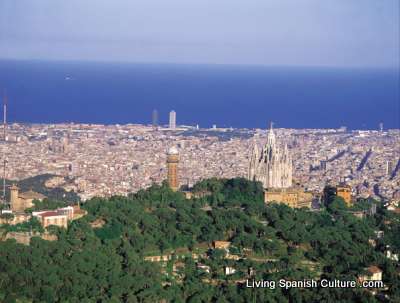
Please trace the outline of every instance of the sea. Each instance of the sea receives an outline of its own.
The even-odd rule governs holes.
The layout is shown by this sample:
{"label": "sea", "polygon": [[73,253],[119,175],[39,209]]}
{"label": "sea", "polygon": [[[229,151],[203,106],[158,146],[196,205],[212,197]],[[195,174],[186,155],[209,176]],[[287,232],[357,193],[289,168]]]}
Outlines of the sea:
{"label": "sea", "polygon": [[152,111],[157,109],[160,124],[168,124],[168,112],[175,109],[177,115],[177,125],[198,125],[203,129],[211,126],[241,128],[265,128],[273,120],[275,127],[292,128],[338,128],[345,125],[348,129],[377,129],[381,121],[385,129],[400,128],[400,78],[398,69],[361,68],[298,67],[215,65],[143,64],[121,63],[35,61],[4,61],[0,62],[0,89],[5,89],[8,97],[8,122],[31,123],[61,123],[66,122],[104,124],[150,124],[152,120]]}

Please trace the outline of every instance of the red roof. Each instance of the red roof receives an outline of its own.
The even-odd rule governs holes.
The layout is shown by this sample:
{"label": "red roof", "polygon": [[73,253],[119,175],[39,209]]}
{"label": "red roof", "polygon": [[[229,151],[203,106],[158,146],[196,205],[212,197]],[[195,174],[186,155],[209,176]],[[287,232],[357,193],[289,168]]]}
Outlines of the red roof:
{"label": "red roof", "polygon": [[382,272],[382,270],[376,266],[371,266],[366,269],[369,271],[369,272],[375,274],[373,273],[377,273]]}
{"label": "red roof", "polygon": [[44,213],[43,213],[38,216],[45,217],[58,216],[63,215],[55,211],[49,211]]}

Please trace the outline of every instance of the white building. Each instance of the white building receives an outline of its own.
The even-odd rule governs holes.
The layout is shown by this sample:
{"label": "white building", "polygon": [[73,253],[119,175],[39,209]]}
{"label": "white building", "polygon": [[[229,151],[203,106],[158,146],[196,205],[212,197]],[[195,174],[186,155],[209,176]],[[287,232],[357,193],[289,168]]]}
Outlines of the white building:
{"label": "white building", "polygon": [[33,217],[37,217],[40,222],[44,228],[45,228],[51,225],[55,225],[61,227],[67,228],[68,222],[68,216],[65,214],[56,210],[55,211],[51,211],[47,210],[48,211],[43,211],[33,212],[32,215]]}
{"label": "white building", "polygon": [[176,113],[173,109],[169,114],[169,128],[172,129],[176,129]]}

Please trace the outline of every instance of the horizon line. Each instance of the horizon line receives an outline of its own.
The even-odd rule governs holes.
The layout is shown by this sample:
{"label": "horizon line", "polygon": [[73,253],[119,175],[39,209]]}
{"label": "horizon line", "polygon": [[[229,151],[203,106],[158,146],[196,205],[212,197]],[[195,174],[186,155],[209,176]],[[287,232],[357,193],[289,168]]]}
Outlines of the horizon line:
{"label": "horizon line", "polygon": [[[6,124],[9,125],[15,124],[26,125],[89,125],[112,126],[128,126],[130,125],[145,126],[150,128],[153,127],[152,122],[146,123],[133,122],[129,123],[100,123],[78,122],[71,121],[57,122],[22,122],[15,121]],[[339,127],[325,127],[321,128],[307,127],[303,128],[289,127],[274,127],[274,129],[299,130],[338,130],[343,127],[347,128],[345,132],[352,131],[376,131],[380,132],[378,128],[374,129],[367,128],[361,129],[363,128],[349,128],[343,125]],[[254,127],[242,127],[226,126],[216,127],[216,130],[221,129],[234,129],[257,130],[269,130],[268,124],[266,128]],[[192,125],[188,124],[177,124],[176,127],[179,128],[192,128],[196,129],[197,124]],[[206,129],[213,129],[213,124],[209,127],[199,127],[199,130]],[[397,128],[388,128],[383,131],[396,130],[400,130],[400,126]],[[165,126],[165,130],[169,130],[168,127],[168,123],[163,124],[158,125],[160,126]],[[174,131],[179,131],[178,129]]]}
{"label": "horizon line", "polygon": [[223,63],[211,62],[207,63],[203,62],[179,62],[157,61],[140,61],[118,60],[103,60],[81,59],[46,59],[34,58],[30,59],[24,58],[6,58],[0,57],[0,62],[36,62],[59,63],[100,64],[111,64],[146,65],[162,65],[185,66],[205,66],[228,67],[238,67],[261,68],[299,68],[322,69],[361,70],[400,70],[400,62],[395,65],[363,65],[365,66],[357,65],[328,65],[320,64],[316,65],[296,64],[269,64],[235,63]]}

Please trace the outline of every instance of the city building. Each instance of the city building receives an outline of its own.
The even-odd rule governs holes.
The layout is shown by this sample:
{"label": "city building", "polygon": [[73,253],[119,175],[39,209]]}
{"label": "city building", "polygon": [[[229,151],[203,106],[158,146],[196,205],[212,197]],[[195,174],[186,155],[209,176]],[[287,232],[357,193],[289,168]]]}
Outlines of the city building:
{"label": "city building", "polygon": [[173,109],[169,114],[169,129],[173,129],[172,130],[176,129],[176,113]]}
{"label": "city building", "polygon": [[271,127],[268,133],[267,141],[260,154],[256,142],[254,145],[250,161],[248,176],[249,180],[254,180],[262,182],[264,189],[277,188],[288,188],[292,186],[292,160],[287,145],[283,149],[277,144],[275,135],[271,123]]}
{"label": "city building", "polygon": [[172,147],[168,150],[167,157],[167,177],[168,183],[170,187],[173,191],[177,191],[179,188],[178,171],[179,157],[179,153],[176,147]]}
{"label": "city building", "polygon": [[69,141],[68,137],[53,137],[49,139],[50,143],[48,147],[49,150],[55,153],[68,153],[69,143]]}
{"label": "city building", "polygon": [[30,190],[26,192],[19,192],[19,188],[14,183],[10,188],[10,206],[12,211],[15,212],[22,212],[26,209],[34,206],[33,204],[33,200],[37,200],[41,201],[45,198],[47,198],[45,196],[39,193]]}

